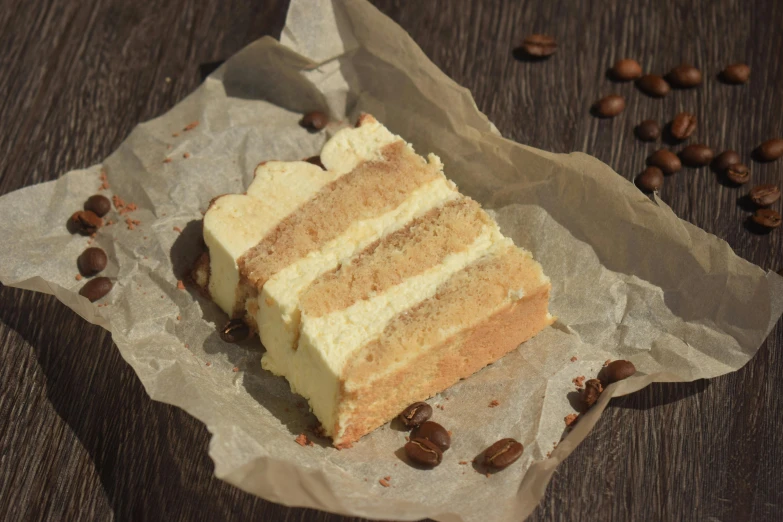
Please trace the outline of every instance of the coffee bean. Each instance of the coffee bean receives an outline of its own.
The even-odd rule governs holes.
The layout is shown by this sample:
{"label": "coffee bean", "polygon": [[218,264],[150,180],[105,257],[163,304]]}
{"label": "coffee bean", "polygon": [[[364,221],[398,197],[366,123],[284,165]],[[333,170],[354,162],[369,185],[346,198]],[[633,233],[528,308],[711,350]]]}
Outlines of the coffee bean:
{"label": "coffee bean", "polygon": [[740,163],[741,159],[738,153],[732,150],[726,150],[718,155],[715,159],[713,163],[714,168],[719,172],[724,172],[732,165]]}
{"label": "coffee bean", "polygon": [[107,255],[102,249],[95,247],[89,247],[77,258],[77,264],[79,271],[83,276],[88,277],[92,276],[102,271],[107,266]]}
{"label": "coffee bean", "polygon": [[624,360],[617,360],[610,363],[601,370],[599,378],[604,386],[611,384],[618,381],[623,380],[633,375],[636,371],[635,366],[630,361]]}
{"label": "coffee bean", "polygon": [[399,417],[405,426],[410,427],[418,426],[428,420],[432,415],[433,411],[431,406],[424,402],[417,402],[412,404],[400,413]]}
{"label": "coffee bean", "polygon": [[783,139],[779,138],[771,139],[764,142],[756,149],[757,154],[760,160],[765,161],[773,161],[783,156]]}
{"label": "coffee bean", "polygon": [[780,226],[782,220],[781,216],[777,211],[770,209],[758,209],[752,217],[752,220],[759,225],[768,228],[776,228]]}
{"label": "coffee bean", "polygon": [[638,138],[643,141],[656,141],[660,136],[660,132],[661,132],[659,124],[654,120],[645,120],[636,127],[635,131]]}
{"label": "coffee bean", "polygon": [[99,217],[105,216],[111,209],[111,203],[109,199],[102,195],[93,195],[87,199],[84,205],[84,210],[91,211]]}
{"label": "coffee bean", "polygon": [[693,144],[685,147],[680,153],[680,158],[684,164],[694,167],[699,167],[707,165],[712,161],[714,153],[711,148],[703,144]]}
{"label": "coffee bean", "polygon": [[689,88],[694,87],[702,83],[702,74],[700,70],[690,65],[683,64],[676,67],[667,75],[667,79],[671,85],[682,88]]}
{"label": "coffee bean", "polygon": [[426,421],[415,428],[411,433],[411,439],[426,439],[438,446],[440,450],[444,452],[450,448],[451,438],[448,432],[444,427],[437,423],[432,421]]}
{"label": "coffee bean", "polygon": [[328,121],[328,117],[325,113],[318,111],[313,111],[304,115],[299,123],[304,127],[313,130],[321,130],[327,125]]}
{"label": "coffee bean", "polygon": [[96,232],[101,227],[103,223],[102,219],[93,212],[91,211],[77,211],[71,216],[69,225],[73,231],[81,233],[83,235],[89,235]]}
{"label": "coffee bean", "polygon": [[721,72],[720,77],[724,82],[734,84],[742,84],[748,81],[750,73],[750,67],[743,63],[736,63],[728,66]]}
{"label": "coffee bean", "polygon": [[410,460],[421,465],[430,467],[434,467],[441,463],[442,459],[442,451],[433,443],[426,439],[418,439],[414,438],[405,444],[404,449],[406,454]]}
{"label": "coffee bean", "polygon": [[653,166],[648,166],[636,179],[636,184],[643,192],[653,192],[660,189],[662,187],[664,180],[664,176],[662,171],[659,167]]}
{"label": "coffee bean", "polygon": [[660,168],[664,174],[673,174],[681,170],[682,166],[680,158],[670,150],[666,149],[659,149],[649,156],[647,161],[649,165]]}
{"label": "coffee bean", "polygon": [[726,177],[733,183],[739,185],[744,184],[748,182],[750,178],[750,171],[748,167],[741,163],[734,163],[725,170]]}
{"label": "coffee bean", "polygon": [[621,95],[611,94],[598,101],[594,106],[597,115],[604,118],[610,118],[618,115],[624,110],[626,105],[625,100]]}
{"label": "coffee bean", "polygon": [[586,381],[584,390],[582,392],[582,399],[586,407],[589,408],[597,401],[603,391],[603,387],[599,379],[591,379]]}
{"label": "coffee bean", "polygon": [[642,75],[642,69],[640,65],[636,60],[630,59],[621,59],[615,63],[611,70],[611,74],[614,79],[620,81],[628,81],[640,78]]}
{"label": "coffee bean", "polygon": [[247,339],[250,334],[250,330],[243,320],[236,318],[238,319],[233,319],[226,323],[220,331],[220,337],[224,342],[231,343],[238,343]]}
{"label": "coffee bean", "polygon": [[522,455],[524,450],[523,445],[512,438],[507,438],[497,441],[484,451],[484,464],[495,469],[504,469],[516,461]]}
{"label": "coffee bean", "polygon": [[521,47],[528,56],[539,58],[543,58],[548,57],[555,53],[557,49],[557,44],[555,39],[549,35],[539,34],[534,34],[525,38],[522,43]]}
{"label": "coffee bean", "polygon": [[106,277],[98,277],[88,281],[80,290],[79,294],[85,297],[92,302],[94,302],[100,299],[110,292],[113,286],[112,281]]}
{"label": "coffee bean", "polygon": [[671,136],[679,140],[683,140],[688,138],[695,132],[697,125],[697,121],[695,115],[687,112],[681,112],[676,115],[672,121],[670,127]]}
{"label": "coffee bean", "polygon": [[755,205],[763,207],[768,207],[780,199],[781,192],[778,186],[771,184],[763,184],[755,187],[750,191],[749,196]]}
{"label": "coffee bean", "polygon": [[647,74],[641,77],[637,82],[637,87],[646,94],[653,97],[663,97],[670,93],[670,87],[664,78],[658,75]]}

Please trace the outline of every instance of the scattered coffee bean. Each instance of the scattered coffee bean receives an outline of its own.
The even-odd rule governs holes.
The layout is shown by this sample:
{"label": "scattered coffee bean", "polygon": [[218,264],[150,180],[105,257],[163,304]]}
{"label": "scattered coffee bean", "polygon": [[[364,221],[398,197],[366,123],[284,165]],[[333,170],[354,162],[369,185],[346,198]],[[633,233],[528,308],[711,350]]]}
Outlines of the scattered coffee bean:
{"label": "scattered coffee bean", "polygon": [[404,449],[406,454],[409,459],[418,464],[430,467],[434,467],[441,463],[442,459],[442,451],[433,443],[426,439],[416,439],[414,438],[405,444]]}
{"label": "scattered coffee bean", "polygon": [[250,334],[250,330],[243,320],[237,318],[229,321],[223,326],[219,333],[220,337],[224,342],[231,343],[238,343],[247,339]]}
{"label": "scattered coffee bean", "polygon": [[84,205],[84,210],[93,212],[99,217],[105,216],[111,209],[111,203],[109,199],[102,195],[93,195],[87,199]]}
{"label": "scattered coffee bean", "polygon": [[738,164],[742,161],[738,153],[732,150],[726,150],[718,155],[715,159],[713,163],[714,168],[719,172],[725,172],[731,165]]}
{"label": "scattered coffee bean", "polygon": [[448,432],[444,427],[437,423],[432,421],[426,421],[417,426],[411,433],[411,439],[424,439],[428,440],[437,446],[443,453],[450,448],[451,438]]}
{"label": "scattered coffee bean", "polygon": [[661,130],[659,124],[654,120],[646,120],[637,125],[635,130],[638,138],[643,141],[656,141],[660,136]]}
{"label": "scattered coffee bean", "polygon": [[599,379],[591,379],[586,381],[584,390],[582,392],[582,399],[586,407],[589,408],[597,401],[603,391],[603,387]]}
{"label": "scattered coffee bean", "polygon": [[633,375],[636,371],[635,366],[630,361],[624,360],[617,360],[610,363],[601,370],[599,377],[604,386],[611,384],[618,381],[623,380]]}
{"label": "scattered coffee bean", "polygon": [[765,208],[763,209],[758,209],[752,217],[752,220],[759,225],[768,228],[776,228],[780,226],[782,221],[781,216],[777,211]]}
{"label": "scattered coffee bean", "polygon": [[756,151],[759,158],[763,161],[773,161],[783,156],[783,138],[777,138],[775,139],[771,139],[764,142],[758,147]]}
{"label": "scattered coffee bean", "polygon": [[325,113],[318,111],[313,111],[304,115],[300,122],[303,127],[313,130],[321,130],[327,125],[328,121],[328,117]]}
{"label": "scattered coffee bean", "polygon": [[755,187],[750,191],[749,196],[755,205],[762,207],[768,207],[780,199],[781,192],[778,186],[771,184],[763,184]]}
{"label": "scattered coffee bean", "polygon": [[484,465],[500,470],[507,467],[516,461],[522,455],[524,450],[523,445],[512,438],[507,438],[497,441],[484,451]]}
{"label": "scattered coffee bean", "polygon": [[424,402],[417,402],[412,404],[400,413],[399,417],[405,426],[410,427],[418,426],[428,420],[432,415],[433,411],[431,406]]}
{"label": "scattered coffee bean", "polygon": [[636,60],[630,59],[621,59],[615,63],[611,70],[611,74],[614,79],[620,81],[628,81],[637,79],[642,76],[642,69],[640,65]]}
{"label": "scattered coffee bean", "polygon": [[700,70],[690,65],[683,64],[676,67],[667,75],[667,79],[671,85],[682,88],[689,88],[697,86],[702,83],[702,74]]}
{"label": "scattered coffee bean", "polygon": [[720,77],[724,82],[734,84],[742,84],[748,81],[750,73],[750,67],[743,63],[736,63],[728,66],[721,72]]}
{"label": "scattered coffee bean", "polygon": [[557,43],[555,39],[549,35],[539,34],[533,34],[524,39],[521,46],[525,53],[532,57],[541,58],[549,57],[557,51]]}
{"label": "scattered coffee bean", "polygon": [[703,144],[693,144],[685,147],[680,153],[680,158],[684,164],[694,167],[701,167],[707,165],[712,161],[714,154],[711,148]]}
{"label": "scattered coffee bean", "polygon": [[89,247],[77,259],[77,266],[81,274],[86,277],[92,276],[104,270],[107,264],[107,255],[102,249],[95,247]]}
{"label": "scattered coffee bean", "polygon": [[71,217],[71,225],[73,230],[84,235],[89,235],[96,232],[101,227],[103,223],[101,218],[91,211],[76,211]]}
{"label": "scattered coffee bean", "polygon": [[697,125],[697,121],[695,115],[687,112],[681,112],[676,115],[672,121],[670,127],[671,136],[679,140],[683,140],[688,138],[695,132]]}
{"label": "scattered coffee bean", "polygon": [[610,118],[618,115],[624,110],[626,105],[625,100],[622,96],[615,94],[611,94],[601,99],[594,105],[597,115],[604,118]]}
{"label": "scattered coffee bean", "polygon": [[662,187],[664,180],[664,176],[663,172],[659,167],[653,166],[648,166],[636,179],[636,184],[643,192],[653,192],[658,190]]}
{"label": "scattered coffee bean", "polygon": [[748,167],[741,163],[735,163],[728,167],[725,171],[726,176],[732,183],[740,185],[744,184],[748,182],[750,178],[750,171]]}
{"label": "scattered coffee bean", "polygon": [[682,164],[680,158],[670,150],[666,149],[659,149],[649,156],[647,161],[649,165],[660,168],[664,174],[673,174],[681,170]]}
{"label": "scattered coffee bean", "polygon": [[663,97],[670,93],[670,86],[664,78],[658,75],[648,74],[643,76],[637,81],[637,85],[640,90],[646,94],[653,97]]}
{"label": "scattered coffee bean", "polygon": [[112,281],[106,277],[97,277],[89,281],[80,289],[79,294],[87,298],[89,301],[94,302],[100,299],[110,292],[113,286]]}

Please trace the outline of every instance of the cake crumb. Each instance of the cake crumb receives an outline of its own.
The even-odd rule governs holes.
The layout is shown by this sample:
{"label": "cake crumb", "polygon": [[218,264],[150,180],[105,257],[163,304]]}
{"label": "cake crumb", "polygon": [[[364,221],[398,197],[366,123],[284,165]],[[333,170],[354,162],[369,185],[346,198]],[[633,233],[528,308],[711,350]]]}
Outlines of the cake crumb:
{"label": "cake crumb", "polygon": [[185,152],[183,155],[183,158],[187,159],[191,156],[189,152]]}
{"label": "cake crumb", "polygon": [[81,274],[76,274],[75,278],[77,281],[81,281],[83,277],[82,278]]}
{"label": "cake crumb", "polygon": [[584,382],[586,378],[585,376],[579,376],[572,379],[573,384],[579,389],[583,388],[584,386]]}
{"label": "cake crumb", "polygon": [[237,366],[233,367],[232,371],[235,373],[237,373],[239,371],[239,367],[235,367]]}
{"label": "cake crumb", "polygon": [[460,465],[467,465],[468,463],[468,461],[466,461],[462,460],[457,463]]}
{"label": "cake crumb", "polygon": [[390,487],[390,484],[386,478],[383,478],[379,480],[380,485],[387,488]]}
{"label": "cake crumb", "polygon": [[100,173],[99,178],[101,182],[100,190],[105,190],[109,189],[109,185],[106,171],[103,168]]}
{"label": "cake crumb", "polygon": [[177,283],[177,288],[181,290],[184,290],[185,288],[184,282],[182,280],[178,280]]}
{"label": "cake crumb", "polygon": [[212,364],[211,362],[206,362],[206,366],[210,367]]}
{"label": "cake crumb", "polygon": [[547,451],[546,457],[549,458],[551,457],[551,453],[552,453],[550,450],[548,453]]}
{"label": "cake crumb", "polygon": [[128,217],[125,220],[126,225],[128,230],[133,230],[142,223],[138,220],[133,219]]}
{"label": "cake crumb", "polygon": [[168,157],[163,160],[164,165],[165,164],[173,162],[171,161],[173,160],[169,157]]}
{"label": "cake crumb", "polygon": [[294,439],[296,443],[303,447],[308,446],[313,446],[313,444],[307,437],[305,433],[301,433]]}
{"label": "cake crumb", "polygon": [[566,426],[570,427],[575,424],[578,418],[578,415],[574,413],[567,415],[564,419]]}
{"label": "cake crumb", "polygon": [[183,130],[184,131],[186,132],[194,129],[199,125],[199,121],[194,121],[185,126]]}
{"label": "cake crumb", "polygon": [[490,408],[494,408],[500,405],[499,401],[493,399],[489,404],[488,407]]}
{"label": "cake crumb", "polygon": [[176,319],[178,320],[176,321],[180,321],[181,319],[181,315],[177,315]]}
{"label": "cake crumb", "polygon": [[603,365],[604,367],[608,366],[611,362],[611,359],[607,359],[604,363]]}
{"label": "cake crumb", "polygon": [[178,233],[182,233],[182,229],[180,227],[174,226],[173,228],[173,232],[174,231]]}
{"label": "cake crumb", "polygon": [[576,362],[578,360],[577,356],[572,356],[570,359],[571,362]]}

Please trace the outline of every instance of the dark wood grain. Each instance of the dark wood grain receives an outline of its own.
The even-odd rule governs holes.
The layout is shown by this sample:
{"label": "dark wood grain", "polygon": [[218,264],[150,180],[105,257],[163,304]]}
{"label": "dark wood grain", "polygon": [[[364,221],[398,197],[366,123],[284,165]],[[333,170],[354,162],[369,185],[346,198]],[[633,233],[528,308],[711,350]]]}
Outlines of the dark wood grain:
{"label": "dark wood grain", "polygon": [[[766,138],[783,135],[783,65],[777,56],[783,45],[783,2],[725,0],[710,2],[638,0],[520,2],[443,0],[420,2],[378,0],[373,3],[407,29],[438,66],[473,92],[479,107],[511,139],[556,152],[584,151],[597,156],[630,180],[643,168],[645,156],[659,145],[636,142],[631,128],[645,118],[667,121],[677,112],[687,109],[700,117],[695,140],[719,149],[734,148],[749,162],[751,149]],[[0,512],[6,520],[355,520],[310,510],[290,509],[258,499],[213,478],[206,427],[176,408],[152,402],[102,329],[87,324],[51,297],[0,288]],[[285,2],[121,0],[0,0],[0,195],[100,161],[116,147],[137,123],[165,112],[199,84],[203,66],[225,58],[260,36],[279,32],[285,16]],[[778,383],[783,381],[783,329],[778,325],[757,356],[742,370],[708,382],[656,385],[612,403],[591,435],[558,470],[532,520],[783,520],[783,435],[778,424],[783,412]],[[769,269],[783,266],[783,231],[757,236],[744,228],[748,212],[736,204],[744,190],[723,186],[709,169],[688,169],[667,179],[660,196],[683,218],[726,240],[741,256]],[[609,65],[623,57],[637,58],[647,71],[662,73],[685,60],[705,70],[705,83],[699,90],[675,91],[662,101],[645,97],[630,84],[614,84],[604,76]],[[545,32],[556,36],[561,46],[551,59],[541,62],[516,61],[511,50],[526,33]],[[595,120],[588,112],[592,102],[613,91],[627,97],[628,108],[614,120]],[[749,85],[723,86],[714,77],[725,64],[746,60],[753,68]],[[782,183],[783,162],[750,164],[755,182]]]}

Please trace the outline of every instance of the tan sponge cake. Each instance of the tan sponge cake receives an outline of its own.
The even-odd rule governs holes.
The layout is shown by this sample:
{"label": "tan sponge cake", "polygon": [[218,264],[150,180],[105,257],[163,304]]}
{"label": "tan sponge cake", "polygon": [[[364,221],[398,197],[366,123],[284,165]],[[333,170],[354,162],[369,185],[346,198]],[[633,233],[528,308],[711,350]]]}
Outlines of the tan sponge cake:
{"label": "tan sponge cake", "polygon": [[430,397],[497,360],[553,322],[548,310],[550,282],[530,253],[514,245],[475,201],[460,194],[445,176],[438,156],[419,157],[410,145],[368,115],[363,115],[356,127],[339,131],[322,147],[321,166],[304,161],[263,163],[256,169],[255,178],[245,194],[221,196],[213,200],[204,218],[204,238],[208,251],[194,269],[193,278],[229,316],[244,319],[258,333],[266,350],[262,357],[262,367],[287,379],[293,391],[304,396],[336,447],[345,447],[394,417],[409,404]]}

